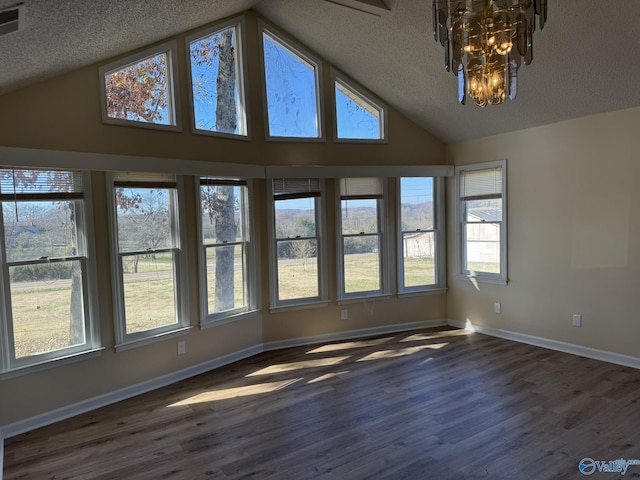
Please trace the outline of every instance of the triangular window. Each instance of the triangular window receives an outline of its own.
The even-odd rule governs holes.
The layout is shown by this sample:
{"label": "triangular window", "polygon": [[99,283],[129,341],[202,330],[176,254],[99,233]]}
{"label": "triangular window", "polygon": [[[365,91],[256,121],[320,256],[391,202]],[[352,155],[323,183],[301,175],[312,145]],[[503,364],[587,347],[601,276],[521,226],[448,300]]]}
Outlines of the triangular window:
{"label": "triangular window", "polygon": [[220,25],[214,29],[199,33],[188,39],[190,60],[191,87],[194,127],[195,131],[247,136],[246,110],[243,83],[242,52],[240,33],[241,24],[237,21],[220,29]]}
{"label": "triangular window", "polygon": [[384,112],[383,108],[340,78],[335,78],[336,138],[340,140],[371,140],[375,141],[385,140]]}
{"label": "triangular window", "polygon": [[320,63],[282,40],[269,30],[263,29],[262,36],[265,90],[267,117],[267,137],[294,138],[322,138],[320,98],[319,91],[319,77]]}
{"label": "triangular window", "polygon": [[101,68],[103,101],[103,120],[108,123],[123,123],[138,122],[142,124],[161,126],[170,128],[179,126],[176,114],[177,110],[173,84],[175,75],[173,63],[175,56],[175,41],[124,59]]}

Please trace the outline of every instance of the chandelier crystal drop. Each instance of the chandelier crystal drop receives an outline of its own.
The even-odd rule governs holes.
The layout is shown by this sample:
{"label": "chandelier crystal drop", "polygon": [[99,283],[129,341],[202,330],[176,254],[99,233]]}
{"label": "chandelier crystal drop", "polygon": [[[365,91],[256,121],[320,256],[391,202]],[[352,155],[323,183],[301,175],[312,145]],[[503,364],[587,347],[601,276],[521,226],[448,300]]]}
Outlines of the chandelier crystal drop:
{"label": "chandelier crystal drop", "polygon": [[460,103],[465,104],[468,95],[479,107],[502,104],[508,96],[512,101],[517,95],[517,73],[521,63],[530,64],[533,59],[533,49],[532,40],[535,29],[535,17],[538,16],[540,29],[544,27],[547,15],[547,0],[433,0],[434,37],[445,49],[445,68],[458,77],[458,95]]}

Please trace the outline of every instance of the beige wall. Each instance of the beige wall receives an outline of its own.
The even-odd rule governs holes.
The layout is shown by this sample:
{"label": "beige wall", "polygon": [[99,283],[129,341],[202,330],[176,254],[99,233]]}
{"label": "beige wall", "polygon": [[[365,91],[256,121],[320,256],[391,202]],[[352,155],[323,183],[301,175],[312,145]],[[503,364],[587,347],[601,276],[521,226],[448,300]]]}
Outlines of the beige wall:
{"label": "beige wall", "polygon": [[[448,222],[448,252],[449,291],[447,299],[447,312],[450,319],[531,335],[632,356],[640,356],[640,293],[638,279],[640,272],[640,198],[635,184],[640,177],[640,136],[638,132],[640,108],[593,116],[453,145],[447,147],[447,160],[457,165],[503,159],[507,159],[508,185],[508,286],[480,283],[476,289],[468,280],[455,278],[455,254],[453,180],[449,180]],[[571,327],[572,313],[583,314],[583,328]],[[502,314],[492,313],[495,301],[502,303]]]}
{"label": "beige wall", "polygon": [[[446,318],[446,297],[439,295],[363,302],[342,306],[336,304],[336,281],[333,198],[328,194],[329,226],[329,291],[331,300],[328,307],[275,313],[268,312],[269,285],[265,180],[255,181],[255,205],[256,237],[259,247],[259,283],[261,287],[262,309],[258,316],[203,330],[198,329],[199,298],[197,268],[195,197],[193,182],[186,180],[186,200],[189,266],[189,304],[193,329],[186,337],[187,353],[178,357],[175,339],[116,353],[113,349],[114,342],[105,178],[103,163],[92,175],[94,217],[99,278],[99,324],[105,349],[99,357],[80,360],[76,363],[0,381],[0,427],[46,412],[149,380],[263,343],[402,323]],[[389,143],[384,145],[336,144],[329,140],[322,144],[265,142],[258,68],[258,41],[255,16],[250,13],[247,23],[249,98],[252,141],[232,140],[191,134],[188,127],[177,133],[102,124],[98,82],[98,64],[0,97],[0,146],[152,157],[246,164],[293,165],[409,165],[444,164],[445,145],[394,110],[389,110]],[[188,118],[184,47],[184,36],[178,38],[181,70],[181,99],[183,115]],[[329,65],[325,64],[325,110],[330,113]],[[339,321],[341,308],[349,308],[349,321]],[[0,160],[0,165],[16,165],[6,154]],[[332,130],[331,117],[327,114],[327,132]],[[136,161],[127,164],[128,170],[136,170]],[[88,159],[86,169],[97,169]],[[180,173],[180,162],[175,162],[175,172]]]}

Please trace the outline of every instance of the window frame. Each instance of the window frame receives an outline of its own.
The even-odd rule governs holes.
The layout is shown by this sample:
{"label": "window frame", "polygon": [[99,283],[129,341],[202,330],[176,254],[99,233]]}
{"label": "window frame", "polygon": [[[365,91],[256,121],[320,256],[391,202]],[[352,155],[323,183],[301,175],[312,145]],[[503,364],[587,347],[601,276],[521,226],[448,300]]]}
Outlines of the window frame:
{"label": "window frame", "polygon": [[[82,290],[85,337],[84,343],[24,357],[20,359],[16,358],[12,307],[11,285],[9,269],[13,266],[46,264],[51,260],[43,258],[23,261],[7,261],[4,221],[0,224],[0,292],[4,305],[0,310],[0,330],[3,339],[0,339],[0,378],[12,376],[18,372],[44,368],[61,361],[101,350],[100,331],[98,322],[97,289],[97,269],[96,265],[91,184],[90,172],[77,170],[40,167],[19,168],[12,166],[2,166],[3,169],[38,171],[46,172],[59,170],[81,176],[83,187],[82,192],[67,194],[56,193],[52,195],[45,193],[33,194],[33,198],[25,199],[21,202],[65,200],[72,200],[81,207],[76,210],[76,232],[78,245],[82,245],[82,252],[71,256],[56,257],[50,261],[57,263],[71,261],[79,261],[82,269]],[[0,200],[0,215],[4,209]]]}
{"label": "window frame", "polygon": [[[180,103],[180,91],[178,65],[177,40],[172,40],[146,49],[110,63],[99,67],[99,78],[102,122],[106,124],[173,131],[182,131],[182,121]],[[106,110],[106,76],[160,54],[165,54],[167,59],[168,106],[169,124],[164,124],[109,117]]]}
{"label": "window frame", "polygon": [[[508,284],[508,272],[507,268],[508,262],[508,227],[507,220],[508,216],[507,177],[507,160],[503,159],[489,162],[477,163],[455,167],[456,216],[456,261],[457,265],[456,276],[460,278],[469,279],[473,281],[504,285]],[[500,245],[500,273],[477,272],[466,269],[466,228],[464,228],[467,223],[464,219],[465,209],[464,200],[462,196],[462,190],[461,181],[465,172],[470,172],[500,169],[502,178],[502,191],[500,197],[502,201],[502,218],[500,222],[491,222],[500,224],[500,233],[499,237]]]}
{"label": "window frame", "polygon": [[[276,201],[272,182],[279,179],[267,178],[268,211],[267,215],[268,223],[269,245],[270,287],[270,310],[311,306],[322,306],[328,303],[327,270],[326,262],[327,254],[325,227],[326,222],[325,207],[325,182],[323,178],[318,178],[320,191],[319,196],[314,196],[315,220],[315,237],[300,237],[299,240],[306,240],[315,239],[317,243],[317,266],[318,296],[302,297],[293,299],[279,300],[278,263],[278,243],[284,241],[290,241],[290,238],[277,238],[275,224],[275,209]],[[300,194],[297,198],[311,198],[311,195]]]}
{"label": "window frame", "polygon": [[[200,299],[200,327],[222,324],[242,318],[257,311],[256,270],[255,243],[252,238],[253,234],[253,185],[251,179],[231,179],[208,175],[195,177],[196,195],[196,205],[198,214],[197,229],[198,238]],[[201,187],[207,179],[210,185],[241,186],[245,188],[242,202],[244,206],[243,217],[243,240],[231,243],[235,245],[243,245],[243,283],[245,291],[245,305],[240,307],[215,313],[209,312],[206,252],[207,248],[213,248],[224,245],[229,245],[229,243],[214,243],[205,245],[203,239]]]}
{"label": "window frame", "polygon": [[402,202],[401,179],[411,177],[405,176],[396,177],[396,184],[397,200],[396,207],[397,229],[397,282],[399,295],[435,291],[441,291],[445,289],[446,275],[446,254],[444,196],[444,177],[430,176],[425,175],[419,178],[433,178],[433,228],[428,230],[420,230],[420,232],[434,232],[434,253],[435,283],[407,287],[404,283],[404,234],[412,231],[402,230]]}
{"label": "window frame", "polygon": [[[331,80],[332,96],[333,100],[332,104],[333,122],[333,140],[337,143],[359,143],[382,144],[388,144],[388,110],[386,104],[368,90],[335,69],[331,67]],[[336,84],[339,83],[345,88],[349,90],[377,109],[379,113],[378,121],[381,138],[376,139],[358,138],[343,138],[338,136],[338,122]]]}
{"label": "window frame", "polygon": [[[245,49],[246,39],[245,35],[246,23],[244,16],[238,16],[194,33],[185,38],[189,91],[188,95],[190,111],[191,132],[200,135],[212,136],[249,141],[251,140],[250,129],[250,108],[245,86],[245,75],[247,71],[246,48]],[[237,134],[200,129],[196,127],[195,102],[193,92],[193,76],[191,60],[191,43],[216,34],[229,28],[235,28],[236,74],[238,93],[238,101],[241,113],[239,117],[244,123]]]}
{"label": "window frame", "polygon": [[[375,297],[388,297],[391,293],[390,268],[389,269],[390,258],[389,254],[390,248],[390,241],[388,230],[388,177],[370,177],[380,179],[382,190],[381,198],[357,196],[353,199],[376,199],[378,233],[375,234],[379,239],[378,255],[379,267],[379,282],[380,288],[376,290],[361,291],[348,293],[345,290],[345,280],[344,241],[345,237],[351,237],[360,238],[360,234],[342,234],[342,199],[340,183],[343,178],[369,178],[365,176],[353,177],[343,177],[335,179],[336,201],[336,224],[337,246],[336,250],[337,272],[337,297],[339,302]],[[365,234],[370,237],[374,234]]]}
{"label": "window frame", "polygon": [[[265,141],[282,142],[308,142],[321,143],[326,141],[325,126],[324,90],[323,85],[323,68],[322,61],[317,57],[301,46],[295,40],[274,28],[261,19],[258,19],[259,35],[259,56],[261,73],[264,120]],[[315,137],[308,137],[274,136],[270,134],[270,129],[265,61],[264,54],[264,36],[265,32],[269,36],[276,42],[304,61],[315,67],[315,79],[317,122],[318,135]]]}
{"label": "window frame", "polygon": [[121,257],[139,254],[144,251],[133,250],[120,253],[117,208],[115,197],[116,187],[113,178],[118,174],[130,174],[132,188],[159,188],[156,181],[144,180],[145,176],[155,177],[158,173],[118,172],[107,172],[106,179],[109,198],[108,205],[112,274],[115,341],[115,350],[119,351],[162,340],[170,335],[187,333],[190,328],[187,265],[187,247],[185,225],[184,190],[184,179],[182,175],[175,175],[175,186],[166,188],[173,188],[174,201],[170,207],[171,211],[171,234],[173,243],[173,247],[151,250],[151,252],[166,253],[170,250],[173,254],[174,305],[176,323],[127,334],[126,329],[126,316],[124,292],[124,281]]}

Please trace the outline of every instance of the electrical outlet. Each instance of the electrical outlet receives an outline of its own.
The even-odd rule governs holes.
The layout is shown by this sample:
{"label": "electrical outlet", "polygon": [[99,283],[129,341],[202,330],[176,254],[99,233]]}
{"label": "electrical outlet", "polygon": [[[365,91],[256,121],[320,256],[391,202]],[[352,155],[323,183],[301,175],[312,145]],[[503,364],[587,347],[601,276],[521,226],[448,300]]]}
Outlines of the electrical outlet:
{"label": "electrical outlet", "polygon": [[342,309],[341,312],[341,320],[348,320],[348,310],[346,309]]}
{"label": "electrical outlet", "polygon": [[182,340],[177,343],[177,351],[178,355],[181,355],[186,353],[186,341]]}
{"label": "electrical outlet", "polygon": [[582,325],[582,315],[580,314],[573,314],[572,319],[572,326],[577,327],[581,327]]}
{"label": "electrical outlet", "polygon": [[501,313],[501,303],[497,302],[495,302],[494,305],[494,313]]}

